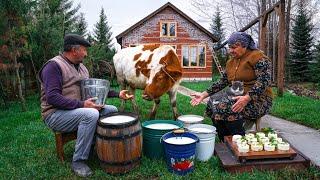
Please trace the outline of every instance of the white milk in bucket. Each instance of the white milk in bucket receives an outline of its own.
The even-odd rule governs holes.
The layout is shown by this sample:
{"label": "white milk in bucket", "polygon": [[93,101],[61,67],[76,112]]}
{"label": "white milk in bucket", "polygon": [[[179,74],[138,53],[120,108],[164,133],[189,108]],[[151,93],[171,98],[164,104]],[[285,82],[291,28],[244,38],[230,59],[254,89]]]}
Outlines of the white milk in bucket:
{"label": "white milk in bucket", "polygon": [[105,123],[114,124],[118,124],[130,122],[134,120],[135,120],[135,118],[130,116],[120,115],[114,115],[116,116],[112,116],[101,119],[101,122]]}
{"label": "white milk in bucket", "polygon": [[201,161],[205,161],[209,160],[212,156],[214,152],[215,141],[216,129],[215,127],[210,125],[204,124],[196,124],[188,126],[188,130],[192,133],[193,133],[198,136],[199,140],[199,143],[197,143],[196,148],[196,158]]}
{"label": "white milk in bucket", "polygon": [[184,127],[188,128],[187,127],[193,124],[197,124],[201,123],[204,119],[204,117],[197,115],[182,115],[177,118],[177,120],[181,121],[182,123],[183,121]]}
{"label": "white milk in bucket", "polygon": [[187,137],[173,137],[169,138],[165,140],[164,141],[169,144],[182,145],[190,144],[196,142],[194,139]]}
{"label": "white milk in bucket", "polygon": [[180,128],[176,125],[167,123],[155,123],[157,124],[152,124],[145,126],[146,128],[158,130],[171,130]]}

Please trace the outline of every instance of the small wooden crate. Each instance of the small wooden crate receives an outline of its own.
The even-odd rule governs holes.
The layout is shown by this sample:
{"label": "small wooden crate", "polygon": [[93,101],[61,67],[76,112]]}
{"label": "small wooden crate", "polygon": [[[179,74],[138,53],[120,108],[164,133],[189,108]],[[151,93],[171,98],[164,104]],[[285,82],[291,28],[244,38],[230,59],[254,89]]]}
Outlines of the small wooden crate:
{"label": "small wooden crate", "polygon": [[265,159],[284,158],[288,158],[293,159],[297,154],[295,150],[291,147],[290,148],[288,151],[282,151],[278,150],[272,151],[250,151],[246,153],[239,152],[237,147],[236,143],[232,141],[232,136],[226,136],[225,139],[225,141],[227,145],[231,150],[237,158],[239,161],[244,162],[247,160],[252,159]]}

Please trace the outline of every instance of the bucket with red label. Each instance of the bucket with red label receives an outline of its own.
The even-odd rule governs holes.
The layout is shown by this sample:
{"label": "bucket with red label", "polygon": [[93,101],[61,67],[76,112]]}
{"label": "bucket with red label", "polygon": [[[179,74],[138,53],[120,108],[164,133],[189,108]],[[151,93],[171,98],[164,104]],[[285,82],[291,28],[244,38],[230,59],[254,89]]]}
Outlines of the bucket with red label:
{"label": "bucket with red label", "polygon": [[196,148],[196,143],[200,142],[199,141],[199,138],[194,134],[189,132],[179,131],[173,131],[175,132],[170,132],[163,135],[161,139],[161,142],[164,146],[165,153],[167,166],[169,171],[176,174],[181,175],[185,175],[193,171],[194,169],[195,158]]}

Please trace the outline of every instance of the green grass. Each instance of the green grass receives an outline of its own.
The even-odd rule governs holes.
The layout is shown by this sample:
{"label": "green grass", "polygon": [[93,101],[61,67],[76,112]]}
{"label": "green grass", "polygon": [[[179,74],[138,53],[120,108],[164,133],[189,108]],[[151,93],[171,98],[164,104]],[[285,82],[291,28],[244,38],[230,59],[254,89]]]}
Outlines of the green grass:
{"label": "green grass", "polygon": [[[0,120],[0,179],[79,179],[71,172],[70,165],[74,148],[74,142],[68,143],[65,147],[66,162],[62,163],[56,158],[55,142],[54,135],[51,130],[47,128],[40,118],[40,114],[39,101],[37,96],[32,96],[27,98],[28,112],[20,112],[20,105],[14,102],[10,103],[5,107],[1,105]],[[316,179],[320,178],[320,171],[314,168],[302,171],[295,171],[287,169],[273,172],[267,172],[253,171],[252,173],[232,174],[227,173],[220,167],[219,160],[215,157],[211,158],[208,162],[196,162],[196,167],[194,172],[184,177],[177,176],[168,172],[164,161],[160,160],[150,160],[143,157],[140,166],[129,173],[119,176],[113,176],[105,173],[99,166],[99,160],[95,157],[91,157],[88,162],[94,173],[93,179],[109,179],[113,178],[118,179],[205,179],[203,178],[217,179]],[[205,107],[204,104],[193,108],[189,104],[190,99],[178,94],[177,101],[179,111],[183,114],[190,114],[190,113],[202,115]],[[171,109],[170,111],[167,95],[162,100],[157,116],[158,119],[172,119]],[[139,98],[138,102],[142,115],[142,121],[148,120],[147,115],[148,111],[152,106],[152,102],[147,102]],[[107,99],[108,103],[119,106],[120,102],[119,99]],[[126,111],[132,111],[131,106],[126,104]],[[205,123],[212,123],[207,118]],[[137,97],[140,97],[141,92],[138,92]]]}
{"label": "green grass", "polygon": [[[278,117],[294,122],[305,125],[312,128],[316,129],[320,129],[320,100],[316,100],[306,97],[302,97],[293,95],[289,93],[285,92],[283,97],[276,96],[276,89],[274,89],[275,98],[274,99],[271,114]],[[207,81],[203,82],[182,83],[182,85],[191,89],[201,92],[208,88],[213,82]]]}
{"label": "green grass", "polygon": [[312,128],[319,129],[320,129],[320,100],[316,100],[306,97],[295,96],[289,93],[285,92],[283,96],[284,97],[275,97],[275,98],[272,109],[272,115],[282,118],[305,125]]}

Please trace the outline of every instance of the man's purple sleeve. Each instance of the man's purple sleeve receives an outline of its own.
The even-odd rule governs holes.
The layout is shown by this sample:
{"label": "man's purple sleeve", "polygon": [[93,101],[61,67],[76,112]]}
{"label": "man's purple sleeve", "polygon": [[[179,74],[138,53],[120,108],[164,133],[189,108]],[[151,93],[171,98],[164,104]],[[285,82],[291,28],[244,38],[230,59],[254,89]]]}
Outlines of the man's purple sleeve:
{"label": "man's purple sleeve", "polygon": [[72,99],[64,97],[62,94],[62,81],[63,83],[62,73],[60,67],[54,62],[49,62],[43,69],[41,73],[41,78],[43,82],[47,103],[54,106],[55,108],[64,109],[73,109],[80,108],[84,106],[84,102],[76,99]]}
{"label": "man's purple sleeve", "polygon": [[[63,79],[61,70],[59,66],[54,62],[49,62],[43,69],[41,73],[41,78],[43,82],[47,103],[54,106],[55,108],[64,109],[73,109],[80,108],[84,106],[84,101],[79,101],[81,100],[67,98],[62,95],[62,85]],[[119,97],[119,93],[115,91],[111,90],[110,90],[108,94],[108,97]]]}

